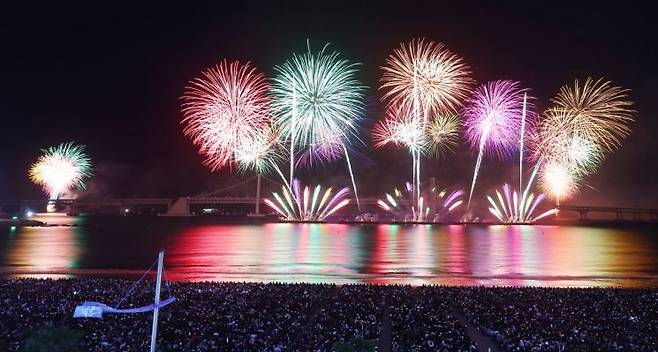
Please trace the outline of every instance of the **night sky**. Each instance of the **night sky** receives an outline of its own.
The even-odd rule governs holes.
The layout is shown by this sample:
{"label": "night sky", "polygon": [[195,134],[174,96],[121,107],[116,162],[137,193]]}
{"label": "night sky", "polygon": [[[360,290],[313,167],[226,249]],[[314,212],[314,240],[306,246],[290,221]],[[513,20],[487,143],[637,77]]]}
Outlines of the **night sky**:
{"label": "night sky", "polygon": [[[419,36],[442,42],[469,62],[478,82],[496,79],[516,79],[532,89],[542,111],[562,84],[572,84],[575,78],[604,77],[630,90],[637,112],[633,130],[619,151],[607,155],[597,174],[587,177],[579,195],[571,203],[580,204],[658,207],[658,188],[656,179],[658,142],[656,50],[652,10],[630,2],[618,2],[615,7],[594,2],[575,5],[529,1],[504,5],[433,1],[431,5],[418,5],[408,1],[386,6],[379,2],[321,8],[316,6],[266,5],[246,0],[213,7],[193,5],[187,3],[117,6],[80,5],[67,7],[31,4],[19,9],[5,4],[1,15],[0,115],[2,119],[0,146],[0,199],[44,198],[40,188],[30,183],[26,175],[30,164],[39,156],[39,149],[69,140],[84,144],[96,165],[96,177],[89,182],[89,194],[101,197],[169,197],[197,194],[240,179],[229,171],[210,173],[180,129],[180,97],[186,82],[224,58],[250,60],[270,77],[274,66],[284,62],[294,52],[304,52],[307,37],[315,50],[328,42],[347,59],[364,63],[358,77],[369,87],[366,129],[383,116],[377,85],[386,56],[402,42]],[[374,151],[368,144],[362,148],[355,170],[363,195],[376,195],[410,178],[410,158],[404,151],[392,149]],[[475,156],[464,143],[454,155],[424,164],[423,176],[436,176],[443,185],[469,187]],[[481,181],[475,193],[481,193],[505,182],[516,182],[517,164],[488,159],[483,162]],[[349,185],[344,162],[340,162],[302,173],[304,180]]]}

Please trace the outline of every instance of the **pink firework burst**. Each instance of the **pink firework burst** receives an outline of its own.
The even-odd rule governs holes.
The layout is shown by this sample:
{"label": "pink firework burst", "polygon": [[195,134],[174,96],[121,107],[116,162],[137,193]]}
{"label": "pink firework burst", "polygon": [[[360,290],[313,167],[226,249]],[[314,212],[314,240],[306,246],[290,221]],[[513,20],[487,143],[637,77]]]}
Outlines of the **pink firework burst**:
{"label": "pink firework burst", "polygon": [[[465,131],[469,143],[481,153],[497,155],[502,158],[508,157],[517,148],[520,135],[523,112],[523,99],[527,89],[522,88],[519,82],[508,80],[499,80],[486,83],[478,87],[463,110]],[[532,101],[534,98],[527,96],[526,131],[530,128],[535,118]]]}
{"label": "pink firework burst", "polygon": [[250,62],[242,63],[235,61],[230,63],[226,60],[202,72],[201,76],[189,82],[182,97],[183,131],[199,149],[199,153],[206,157],[204,162],[212,171],[240,162],[240,155],[262,138],[261,131],[271,124],[271,116],[269,110],[270,100],[267,94],[269,85],[264,75],[258,71]]}

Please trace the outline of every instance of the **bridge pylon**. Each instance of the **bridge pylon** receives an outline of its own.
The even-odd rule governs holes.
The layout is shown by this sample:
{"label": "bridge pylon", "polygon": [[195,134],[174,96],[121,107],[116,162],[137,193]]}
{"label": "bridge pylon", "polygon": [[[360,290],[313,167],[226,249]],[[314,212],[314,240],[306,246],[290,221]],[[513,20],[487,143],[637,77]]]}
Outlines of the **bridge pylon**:
{"label": "bridge pylon", "polygon": [[189,204],[189,197],[180,197],[170,206],[165,216],[178,217],[184,217],[191,216]]}

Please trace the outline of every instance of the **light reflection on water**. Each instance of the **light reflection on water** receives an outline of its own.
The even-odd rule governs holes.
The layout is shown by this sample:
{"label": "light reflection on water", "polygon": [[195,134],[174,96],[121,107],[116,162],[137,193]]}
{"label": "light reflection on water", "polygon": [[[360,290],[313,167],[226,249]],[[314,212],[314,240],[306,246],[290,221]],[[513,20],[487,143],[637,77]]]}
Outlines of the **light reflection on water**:
{"label": "light reflection on water", "polygon": [[469,285],[584,286],[658,286],[658,240],[653,229],[643,228],[628,229],[546,226],[487,226],[301,224],[227,225],[170,223],[161,218],[98,226],[3,229],[0,239],[0,276],[66,277],[85,276],[137,276],[151,263],[160,247],[166,248],[167,279],[178,280],[282,281],[288,282],[389,283]]}

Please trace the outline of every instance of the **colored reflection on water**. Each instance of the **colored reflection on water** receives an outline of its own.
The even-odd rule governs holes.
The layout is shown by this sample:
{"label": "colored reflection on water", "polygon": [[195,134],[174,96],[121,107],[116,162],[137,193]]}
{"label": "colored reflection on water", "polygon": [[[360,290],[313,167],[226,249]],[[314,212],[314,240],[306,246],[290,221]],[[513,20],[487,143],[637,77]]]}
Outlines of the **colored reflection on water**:
{"label": "colored reflection on water", "polygon": [[9,234],[6,248],[2,248],[4,266],[0,269],[0,273],[10,273],[18,277],[66,278],[74,276],[72,274],[79,265],[78,260],[80,252],[84,246],[83,240],[79,232],[67,227],[46,227],[44,228],[26,228],[18,230],[14,228],[9,229]]}
{"label": "colored reflection on water", "polygon": [[0,241],[0,276],[68,277],[75,276],[111,276],[136,277],[152,263],[159,248],[166,248],[166,275],[169,280],[272,281],[295,282],[440,284],[455,285],[588,286],[658,286],[658,237],[653,228],[641,227],[630,229],[548,226],[485,226],[300,224],[275,223],[260,225],[223,225],[167,222],[157,219],[143,219],[121,224],[107,223],[102,226],[24,228],[2,230]]}

